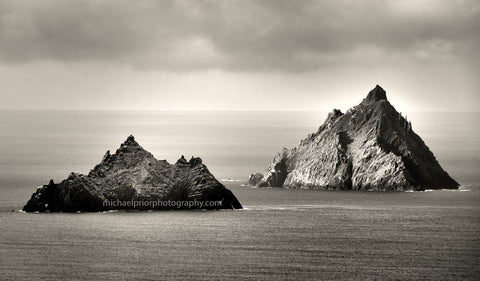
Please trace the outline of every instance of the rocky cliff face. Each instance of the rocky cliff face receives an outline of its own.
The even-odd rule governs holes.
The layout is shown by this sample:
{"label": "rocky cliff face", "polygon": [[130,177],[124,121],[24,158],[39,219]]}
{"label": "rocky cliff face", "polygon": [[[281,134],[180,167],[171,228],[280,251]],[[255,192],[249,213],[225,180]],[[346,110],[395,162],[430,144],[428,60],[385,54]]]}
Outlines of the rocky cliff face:
{"label": "rocky cliff face", "polygon": [[[39,188],[32,196],[22,210],[29,212],[36,211],[62,211],[66,212],[85,211],[99,211],[115,209],[239,209],[243,207],[230,190],[226,189],[209,171],[200,158],[191,158],[188,162],[183,156],[173,165],[164,160],[158,160],[150,153],[142,148],[135,140],[133,136],[129,136],[126,140],[113,155],[108,150],[101,163],[95,166],[88,175],[72,173],[68,178],[57,184],[51,180],[49,184]],[[216,204],[212,201],[221,202]]]}
{"label": "rocky cliff face", "polygon": [[413,190],[436,189],[456,189],[460,185],[442,169],[433,154],[418,135],[412,129],[411,123],[399,113],[395,109],[387,100],[386,93],[378,84],[360,104],[350,109],[344,114],[339,110],[333,110],[317,131],[301,141],[300,145],[291,149],[285,149],[275,156],[264,174],[259,173],[250,175],[249,184],[264,187],[286,187],[320,189],[377,190]]}

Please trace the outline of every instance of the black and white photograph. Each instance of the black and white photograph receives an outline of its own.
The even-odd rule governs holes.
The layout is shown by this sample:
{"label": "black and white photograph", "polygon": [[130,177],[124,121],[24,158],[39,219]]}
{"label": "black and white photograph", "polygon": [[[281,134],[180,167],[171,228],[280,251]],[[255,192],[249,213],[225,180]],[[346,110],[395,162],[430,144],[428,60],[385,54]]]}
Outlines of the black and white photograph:
{"label": "black and white photograph", "polygon": [[208,280],[453,280],[480,280],[480,0],[31,0],[0,0],[0,280]]}

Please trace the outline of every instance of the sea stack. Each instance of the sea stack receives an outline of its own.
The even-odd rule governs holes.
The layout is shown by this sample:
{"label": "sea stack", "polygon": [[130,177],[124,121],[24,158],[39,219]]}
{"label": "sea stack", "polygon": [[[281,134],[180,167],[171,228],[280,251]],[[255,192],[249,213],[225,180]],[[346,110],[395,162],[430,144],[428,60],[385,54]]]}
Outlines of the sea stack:
{"label": "sea stack", "polygon": [[102,161],[91,170],[88,175],[72,173],[64,180],[59,183],[54,183],[52,179],[48,184],[37,189],[23,209],[25,212],[44,211],[56,212],[101,211],[119,209],[138,209],[142,210],[153,209],[241,209],[242,205],[232,193],[211,174],[200,158],[192,157],[188,162],[183,156],[173,165],[164,160],[157,160],[152,154],[141,147],[135,140],[134,136],[129,136],[113,155],[108,150]]}
{"label": "sea stack", "polygon": [[261,187],[279,187],[317,189],[372,190],[391,191],[437,189],[457,189],[460,185],[443,170],[433,154],[420,137],[413,131],[411,123],[399,113],[395,109],[388,101],[385,90],[377,85],[360,104],[343,113],[337,109],[328,114],[327,118],[315,133],[311,134],[296,147],[289,149],[285,148],[273,158],[265,173],[258,173],[250,175],[249,184]]}

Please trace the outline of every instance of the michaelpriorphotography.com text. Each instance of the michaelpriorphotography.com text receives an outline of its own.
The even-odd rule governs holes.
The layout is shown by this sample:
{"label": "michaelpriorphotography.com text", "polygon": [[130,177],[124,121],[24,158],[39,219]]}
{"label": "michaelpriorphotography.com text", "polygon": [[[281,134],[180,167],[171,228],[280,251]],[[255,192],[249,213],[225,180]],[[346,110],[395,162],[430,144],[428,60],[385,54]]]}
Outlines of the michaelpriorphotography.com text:
{"label": "michaelpriorphotography.com text", "polygon": [[187,209],[196,208],[219,208],[222,206],[223,200],[212,201],[196,200],[198,199],[188,200],[144,200],[123,200],[118,199],[114,200],[103,200],[103,207],[128,208],[138,209],[149,208],[155,209],[158,208],[175,208],[180,209],[189,208]]}

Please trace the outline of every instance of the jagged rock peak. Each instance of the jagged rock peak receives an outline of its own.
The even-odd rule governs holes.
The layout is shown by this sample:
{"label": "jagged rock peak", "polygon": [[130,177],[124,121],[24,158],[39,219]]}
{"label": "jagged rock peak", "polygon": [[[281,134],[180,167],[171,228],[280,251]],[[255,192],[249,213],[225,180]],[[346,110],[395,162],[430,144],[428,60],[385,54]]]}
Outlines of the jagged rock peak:
{"label": "jagged rock peak", "polygon": [[139,145],[135,140],[134,136],[132,135],[128,136],[127,138],[122,145],[123,146],[127,146],[127,145],[131,146],[132,145],[139,146]]}
{"label": "jagged rock peak", "polygon": [[181,158],[177,160],[176,165],[183,164],[183,165],[188,164],[187,160],[185,159],[184,155],[181,155]]}
{"label": "jagged rock peak", "polygon": [[376,86],[376,87],[369,92],[367,96],[364,100],[366,102],[374,102],[382,100],[387,100],[386,93],[386,92],[381,86],[377,85]]}
{"label": "jagged rock peak", "polygon": [[193,157],[193,155],[189,161],[189,163],[191,166],[195,166],[201,164],[202,164],[202,159],[199,157]]}
{"label": "jagged rock peak", "polygon": [[187,166],[194,167],[194,166],[202,164],[202,160],[200,157],[196,157],[192,156],[188,162],[184,156],[183,154],[180,159],[177,160],[176,165],[179,166]]}
{"label": "jagged rock peak", "polygon": [[117,149],[116,154],[121,153],[134,153],[143,152],[146,154],[150,155],[150,153],[145,150],[141,147],[139,143],[136,142],[134,137],[135,136],[131,135],[120,145],[121,146]]}
{"label": "jagged rock peak", "polygon": [[107,160],[111,157],[110,150],[107,150],[104,156],[103,157],[102,162],[109,161]]}
{"label": "jagged rock peak", "polygon": [[345,115],[340,111],[342,110],[337,109],[333,109],[333,111],[329,113],[325,122],[329,122],[330,121],[335,120],[339,117],[343,115]]}
{"label": "jagged rock peak", "polygon": [[[210,173],[207,167],[199,157],[192,157],[188,162],[182,154],[176,165],[171,165],[165,160],[157,160],[152,154],[141,147],[135,140],[133,136],[129,136],[114,155],[107,151],[101,163],[97,164],[87,175],[72,173],[65,179],[56,185],[51,179],[49,183],[37,189],[23,208],[25,212],[44,211],[56,212],[103,211],[117,209],[202,209],[241,209],[242,205],[234,195]],[[136,206],[110,204],[117,201],[124,201],[152,202],[169,201],[184,202],[182,206],[171,206],[144,204]],[[216,201],[216,206],[203,204],[202,201]],[[193,205],[184,203],[195,201],[201,203]]]}
{"label": "jagged rock peak", "polygon": [[249,184],[261,187],[277,187],[323,189],[380,190],[413,190],[436,189],[457,189],[460,185],[444,171],[433,154],[420,137],[411,128],[411,123],[401,116],[387,100],[385,91],[378,85],[370,91],[361,104],[350,109],[343,115],[338,109],[329,114],[325,123],[321,125],[316,133],[310,134],[295,147],[276,154],[264,173],[252,174],[249,179]]}

